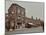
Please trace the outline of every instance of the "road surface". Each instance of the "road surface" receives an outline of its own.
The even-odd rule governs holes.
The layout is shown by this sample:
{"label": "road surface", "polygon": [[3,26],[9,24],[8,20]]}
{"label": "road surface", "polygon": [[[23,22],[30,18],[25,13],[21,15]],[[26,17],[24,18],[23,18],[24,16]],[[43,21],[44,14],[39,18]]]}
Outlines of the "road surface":
{"label": "road surface", "polygon": [[18,30],[11,32],[6,32],[6,35],[10,35],[19,34],[31,33],[42,33],[43,32],[43,28],[41,27],[35,27],[33,28],[26,28]]}

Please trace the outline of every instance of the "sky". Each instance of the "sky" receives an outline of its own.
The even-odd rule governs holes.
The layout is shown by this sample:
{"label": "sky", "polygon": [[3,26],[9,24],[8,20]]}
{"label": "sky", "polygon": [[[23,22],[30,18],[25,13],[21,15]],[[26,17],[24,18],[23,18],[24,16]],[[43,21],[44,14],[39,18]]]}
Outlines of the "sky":
{"label": "sky", "polygon": [[6,7],[5,5],[6,9],[6,12],[7,14],[8,10],[12,3],[18,4],[19,5],[25,8],[26,15],[25,13],[26,17],[32,18],[31,17],[32,15],[35,20],[37,16],[38,19],[41,18],[39,19],[44,20],[44,3],[42,2],[33,2],[21,1],[15,1],[9,0],[11,1],[7,0],[6,1]]}

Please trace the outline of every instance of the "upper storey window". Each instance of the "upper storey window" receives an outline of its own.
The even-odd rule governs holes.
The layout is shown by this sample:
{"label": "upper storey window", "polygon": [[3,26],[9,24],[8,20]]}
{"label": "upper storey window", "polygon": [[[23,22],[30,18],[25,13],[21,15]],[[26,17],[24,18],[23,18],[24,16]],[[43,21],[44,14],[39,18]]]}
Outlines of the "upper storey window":
{"label": "upper storey window", "polygon": [[24,15],[24,11],[22,11],[22,15]]}
{"label": "upper storey window", "polygon": [[22,13],[23,16],[24,14],[24,10],[23,8],[21,13]]}
{"label": "upper storey window", "polygon": [[14,12],[12,10],[12,14],[14,14]]}
{"label": "upper storey window", "polygon": [[18,19],[22,18],[20,17],[19,15]]}
{"label": "upper storey window", "polygon": [[18,8],[18,13],[20,13],[20,8]]}

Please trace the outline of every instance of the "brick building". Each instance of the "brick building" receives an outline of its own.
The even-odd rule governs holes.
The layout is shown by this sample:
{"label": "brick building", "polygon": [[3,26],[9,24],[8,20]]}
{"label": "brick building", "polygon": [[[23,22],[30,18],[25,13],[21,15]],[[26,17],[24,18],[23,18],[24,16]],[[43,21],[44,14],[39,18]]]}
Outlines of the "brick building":
{"label": "brick building", "polygon": [[[24,8],[18,5],[18,4],[13,4],[9,7],[9,9],[8,9],[8,13],[5,14],[5,16],[6,17],[5,20],[7,21],[5,22],[6,23],[5,26],[6,26],[6,29],[10,30],[13,29],[14,31],[15,29],[21,29],[21,28],[25,28],[26,25],[30,27],[31,25],[31,23],[34,24],[32,26],[38,26],[39,25],[39,26],[41,25],[41,22],[40,19],[39,20],[37,20],[37,17],[35,21],[32,16],[32,18],[27,18],[27,17],[25,17],[25,8]],[[29,24],[30,23],[30,24]],[[27,24],[28,24],[28,25]]]}
{"label": "brick building", "polygon": [[8,18],[6,16],[7,19],[5,20],[9,19],[8,20],[8,22],[6,22],[6,26],[8,24],[10,29],[15,28],[13,29],[23,28],[25,24],[25,17],[24,19],[25,15],[25,8],[22,7],[16,4],[12,4],[8,10],[8,15],[7,13]]}

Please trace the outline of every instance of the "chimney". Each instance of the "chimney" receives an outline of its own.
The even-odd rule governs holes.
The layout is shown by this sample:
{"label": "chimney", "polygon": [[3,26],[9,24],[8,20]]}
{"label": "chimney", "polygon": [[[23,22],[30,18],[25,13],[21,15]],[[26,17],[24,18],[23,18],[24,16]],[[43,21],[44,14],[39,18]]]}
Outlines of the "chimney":
{"label": "chimney", "polygon": [[36,19],[37,21],[37,16]]}
{"label": "chimney", "polygon": [[31,16],[31,19],[33,19],[33,16]]}
{"label": "chimney", "polygon": [[40,21],[40,18],[39,19]]}

